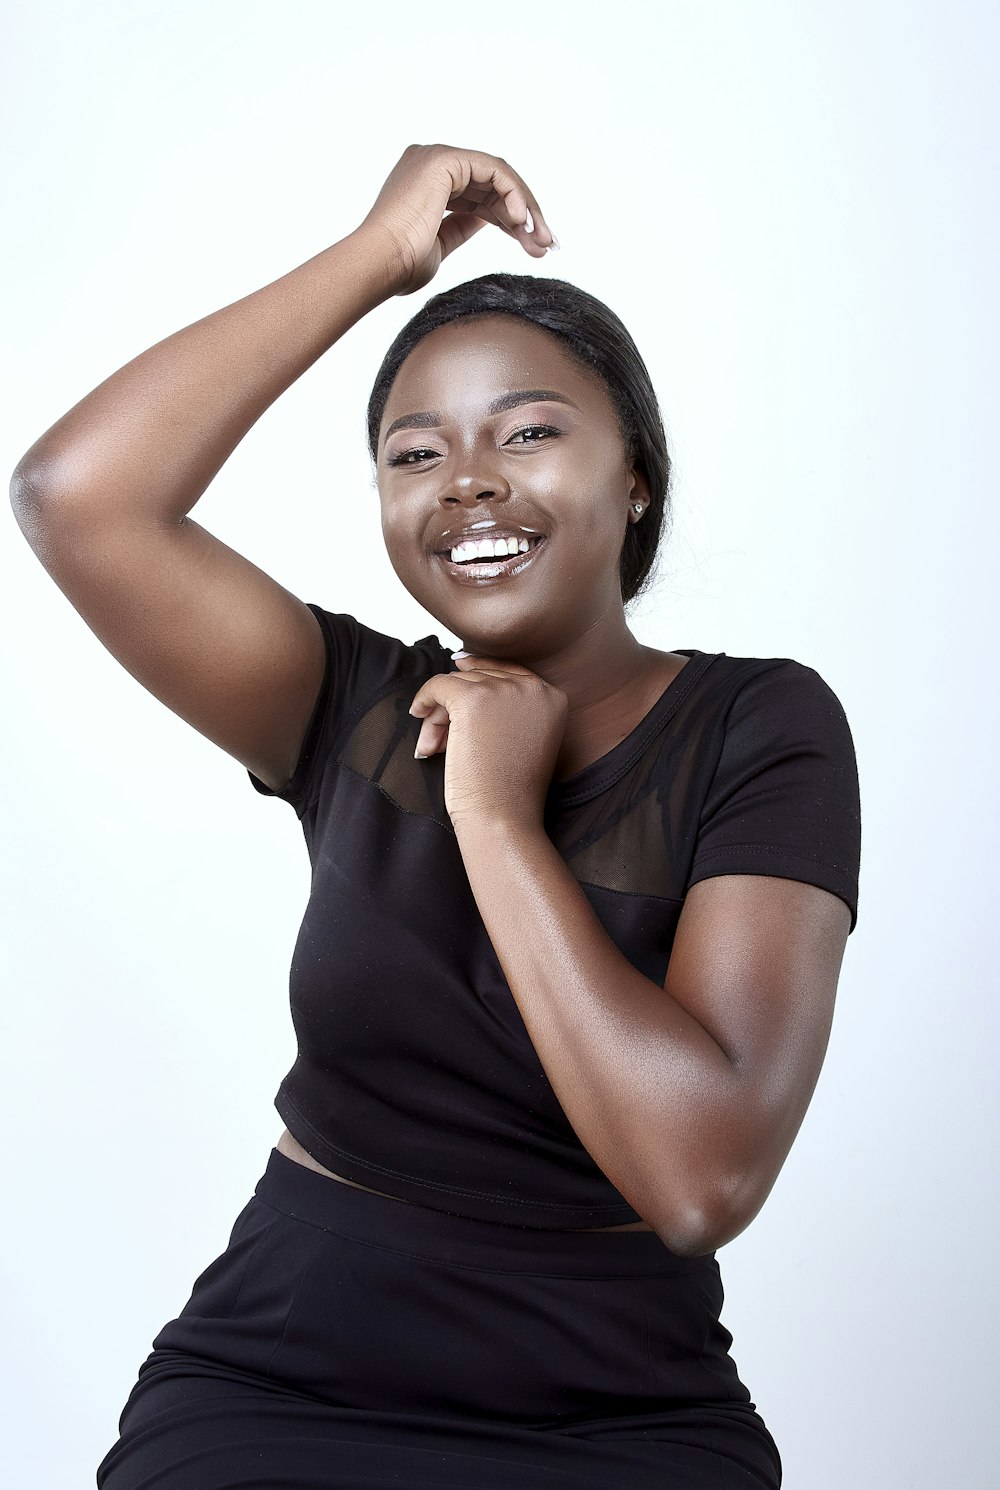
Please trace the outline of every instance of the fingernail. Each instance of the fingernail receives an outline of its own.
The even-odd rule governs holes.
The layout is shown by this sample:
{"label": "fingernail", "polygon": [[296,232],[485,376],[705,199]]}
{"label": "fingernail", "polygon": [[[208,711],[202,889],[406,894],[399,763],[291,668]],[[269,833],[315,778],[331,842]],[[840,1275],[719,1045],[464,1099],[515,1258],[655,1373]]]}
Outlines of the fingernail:
{"label": "fingernail", "polygon": [[551,244],[547,246],[547,251],[558,251],[560,248],[560,244],[553,234],[553,240]]}
{"label": "fingernail", "polygon": [[415,750],[414,757],[415,759],[419,759],[421,760],[429,758],[428,756],[419,752]]}
{"label": "fingernail", "polygon": [[470,651],[464,650],[460,650],[450,654],[453,660],[456,659],[473,655]]}

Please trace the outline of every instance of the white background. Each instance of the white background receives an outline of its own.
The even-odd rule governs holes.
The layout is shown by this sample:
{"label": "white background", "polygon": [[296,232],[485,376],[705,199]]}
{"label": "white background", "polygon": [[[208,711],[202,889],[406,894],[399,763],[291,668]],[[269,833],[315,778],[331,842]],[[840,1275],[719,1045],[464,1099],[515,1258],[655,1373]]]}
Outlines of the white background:
{"label": "white background", "polygon": [[[786,1490],[980,1489],[993,1484],[987,1424],[994,1420],[997,1202],[990,1157],[996,1130],[996,704],[992,588],[996,573],[996,6],[983,3],[722,3],[342,6],[316,3],[6,3],[3,13],[3,458],[9,471],[36,437],[110,373],[159,339],[275,279],[357,226],[407,143],[443,141],[506,156],[535,191],[563,250],[537,262],[491,227],[449,259],[426,291],[385,302],[265,412],[196,506],[195,518],[300,595],[408,640],[443,629],[404,592],[386,558],[364,432],[365,403],[384,351],[400,326],[435,292],[493,269],[563,276],[607,301],[633,333],[659,393],[676,463],[676,524],[655,591],[629,618],[649,645],[795,658],[816,668],[841,698],[854,732],[862,788],[863,850],[859,923],[847,946],[828,1058],[800,1135],[764,1211],[720,1256],[735,1360],[784,1457]],[[1,514],[3,1092],[7,1103],[3,1235],[5,1473],[34,1490],[90,1485],[149,1343],[225,1243],[281,1129],[272,1098],[294,1055],[286,972],[308,890],[308,860],[293,811],[255,794],[243,769],[144,691],[101,646],[40,566],[6,508]]]}

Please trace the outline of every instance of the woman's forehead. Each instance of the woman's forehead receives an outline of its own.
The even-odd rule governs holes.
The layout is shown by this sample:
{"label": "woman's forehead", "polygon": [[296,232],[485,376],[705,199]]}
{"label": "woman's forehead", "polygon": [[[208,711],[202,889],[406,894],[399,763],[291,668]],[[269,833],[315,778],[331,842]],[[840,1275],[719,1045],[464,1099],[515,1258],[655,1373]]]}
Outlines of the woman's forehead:
{"label": "woman's forehead", "polygon": [[443,409],[442,405],[485,408],[492,400],[512,390],[533,388],[558,390],[576,402],[590,402],[604,390],[592,369],[581,367],[554,335],[520,318],[493,316],[467,319],[436,328],[415,346],[401,365],[386,401],[383,422],[414,409]]}

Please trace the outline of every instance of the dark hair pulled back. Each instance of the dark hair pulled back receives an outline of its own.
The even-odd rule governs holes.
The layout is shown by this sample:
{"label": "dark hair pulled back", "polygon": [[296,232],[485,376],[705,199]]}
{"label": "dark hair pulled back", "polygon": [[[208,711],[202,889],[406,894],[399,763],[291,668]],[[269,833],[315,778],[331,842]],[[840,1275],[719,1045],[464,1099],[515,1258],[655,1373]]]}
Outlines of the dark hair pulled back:
{"label": "dark hair pulled back", "polygon": [[650,506],[638,523],[628,523],[619,564],[622,598],[626,605],[644,591],[662,539],[668,533],[672,517],[671,464],[660,410],[647,368],[628,330],[614,312],[600,300],[567,281],[555,278],[498,272],[486,274],[435,295],[406,323],[389,347],[375,381],[366,411],[370,459],[377,464],[378,439],[385,405],[401,365],[416,345],[430,332],[453,321],[488,315],[511,315],[530,322],[557,337],[585,374],[599,377],[612,401],[628,461],[633,459],[649,481]]}

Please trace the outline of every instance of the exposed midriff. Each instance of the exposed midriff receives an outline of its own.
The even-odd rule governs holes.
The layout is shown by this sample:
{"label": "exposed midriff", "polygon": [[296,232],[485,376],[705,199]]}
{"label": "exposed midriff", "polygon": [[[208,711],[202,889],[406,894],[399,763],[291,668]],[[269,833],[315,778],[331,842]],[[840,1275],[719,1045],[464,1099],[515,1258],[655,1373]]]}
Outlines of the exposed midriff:
{"label": "exposed midriff", "polygon": [[[402,1204],[411,1203],[399,1197],[389,1195],[349,1180],[325,1168],[308,1153],[286,1128],[283,1132],[276,1146],[279,1152],[285,1156],[335,1181],[398,1201]],[[641,1221],[634,1223],[627,1223],[617,1226],[594,1228],[575,1228],[584,1231],[652,1231],[651,1225]]]}

